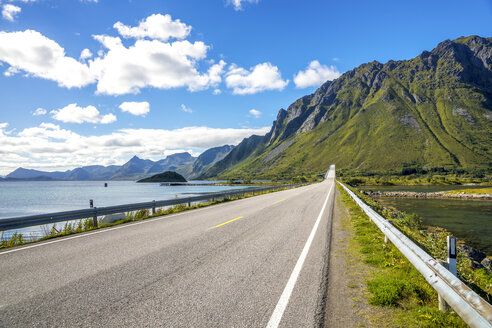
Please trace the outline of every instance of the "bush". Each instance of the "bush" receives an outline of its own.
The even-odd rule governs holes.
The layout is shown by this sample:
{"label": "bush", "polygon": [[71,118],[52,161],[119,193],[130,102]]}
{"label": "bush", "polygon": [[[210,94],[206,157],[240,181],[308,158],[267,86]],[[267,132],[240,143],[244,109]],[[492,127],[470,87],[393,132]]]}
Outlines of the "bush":
{"label": "bush", "polygon": [[346,181],[346,182],[351,185],[353,186],[357,186],[363,184],[364,184],[365,181],[363,179],[359,178],[351,178]]}

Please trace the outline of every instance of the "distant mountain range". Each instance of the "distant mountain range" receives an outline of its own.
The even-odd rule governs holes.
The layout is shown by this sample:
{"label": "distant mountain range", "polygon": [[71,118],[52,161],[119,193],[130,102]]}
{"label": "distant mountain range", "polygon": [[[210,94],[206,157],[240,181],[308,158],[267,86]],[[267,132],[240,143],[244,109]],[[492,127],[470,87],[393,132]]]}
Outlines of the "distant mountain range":
{"label": "distant mountain range", "polygon": [[100,165],[85,166],[62,172],[58,171],[50,172],[20,168],[13,171],[0,181],[17,181],[21,180],[38,181],[61,180],[77,181],[92,180],[136,180],[144,178],[166,171],[174,171],[179,173],[189,180],[194,179],[203,174],[209,167],[225,157],[235,146],[226,145],[209,149],[204,152],[198,157],[194,157],[187,152],[173,154],[168,156],[164,159],[157,161],[142,159],[135,156],[123,165],[100,166]]}
{"label": "distant mountain range", "polygon": [[340,169],[352,172],[368,174],[415,172],[421,171],[492,172],[492,38],[471,36],[442,42],[430,52],[426,51],[411,60],[391,61],[384,64],[375,61],[365,64],[345,73],[336,80],[326,82],[313,94],[302,97],[289,106],[287,110],[281,109],[269,133],[264,136],[252,136],[245,139],[226,156],[208,169],[200,178],[279,178],[324,172],[333,162]]}

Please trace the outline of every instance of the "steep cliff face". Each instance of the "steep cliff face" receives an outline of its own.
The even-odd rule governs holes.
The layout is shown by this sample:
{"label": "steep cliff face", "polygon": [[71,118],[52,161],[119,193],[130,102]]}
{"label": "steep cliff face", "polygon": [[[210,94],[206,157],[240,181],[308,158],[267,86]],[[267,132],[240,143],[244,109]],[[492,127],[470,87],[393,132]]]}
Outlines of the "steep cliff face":
{"label": "steep cliff face", "polygon": [[211,148],[202,153],[194,162],[191,168],[191,171],[188,177],[189,180],[195,179],[199,177],[209,168],[217,162],[223,159],[228,153],[236,147],[229,145],[225,145],[223,146]]}
{"label": "steep cliff face", "polygon": [[264,137],[256,136],[245,140],[233,151],[209,170],[204,176],[232,177],[237,176],[262,177],[283,175],[287,176],[325,170],[333,162],[340,168],[369,172],[399,171],[404,167],[415,166],[489,170],[492,165],[491,145],[492,136],[492,39],[472,36],[451,41],[447,39],[430,52],[426,51],[414,59],[401,61],[390,61],[384,64],[376,62],[367,63],[347,72],[336,80],[326,82],[313,94],[300,98],[286,109],[280,110],[270,132]]}

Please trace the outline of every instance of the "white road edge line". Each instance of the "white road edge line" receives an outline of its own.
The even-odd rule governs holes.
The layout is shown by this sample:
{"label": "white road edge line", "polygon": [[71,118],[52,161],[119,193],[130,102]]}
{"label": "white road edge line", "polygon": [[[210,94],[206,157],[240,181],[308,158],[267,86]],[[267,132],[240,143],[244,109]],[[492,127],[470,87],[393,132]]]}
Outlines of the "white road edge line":
{"label": "white road edge line", "polygon": [[317,219],[310,234],[295,266],[288,281],[278,302],[274,311],[271,316],[266,328],[277,328],[279,325],[283,316],[283,314],[289,302],[291,295],[308,253],[315,235],[320,222],[323,215],[329,198],[334,187],[335,183],[333,182]]}
{"label": "white road edge line", "polygon": [[[41,242],[37,244],[26,246],[5,251],[0,251],[0,256],[7,254],[32,248],[39,247],[47,245],[65,241],[88,236],[120,229],[127,228],[137,225],[143,224],[170,218],[190,213],[190,211],[184,211],[184,212],[168,215],[157,217],[153,219],[148,219],[138,222],[134,222],[120,226],[118,226],[111,228],[107,228],[86,233],[81,233],[74,236],[68,237],[58,237],[61,238],[51,241],[45,242]],[[213,208],[216,208],[224,206],[231,203],[224,203],[205,207],[200,209],[193,210],[195,213]],[[239,201],[249,199],[247,198],[236,200]],[[288,189],[286,191],[294,190],[298,188]]]}

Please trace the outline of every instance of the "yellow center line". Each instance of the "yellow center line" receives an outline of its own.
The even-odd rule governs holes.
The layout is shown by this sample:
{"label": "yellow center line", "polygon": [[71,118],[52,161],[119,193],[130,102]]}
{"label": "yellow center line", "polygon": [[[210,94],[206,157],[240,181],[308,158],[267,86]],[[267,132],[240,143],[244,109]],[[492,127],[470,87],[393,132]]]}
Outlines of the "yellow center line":
{"label": "yellow center line", "polygon": [[216,228],[220,227],[224,225],[240,219],[244,217],[242,216],[236,218],[223,223],[216,226],[214,227]]}
{"label": "yellow center line", "polygon": [[296,193],[296,195],[300,195],[300,193]]}
{"label": "yellow center line", "polygon": [[275,204],[285,201],[287,199],[282,199],[274,203]]}

